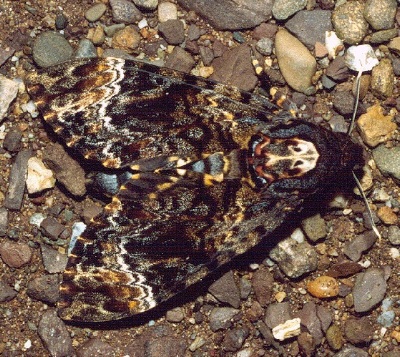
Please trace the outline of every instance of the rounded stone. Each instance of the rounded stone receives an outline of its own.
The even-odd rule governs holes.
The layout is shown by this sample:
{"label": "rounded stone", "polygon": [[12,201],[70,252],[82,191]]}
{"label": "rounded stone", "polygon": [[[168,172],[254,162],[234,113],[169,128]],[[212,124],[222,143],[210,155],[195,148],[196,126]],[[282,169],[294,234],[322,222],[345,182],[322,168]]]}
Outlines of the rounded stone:
{"label": "rounded stone", "polygon": [[35,41],[33,47],[33,58],[37,65],[41,67],[48,67],[68,60],[72,57],[73,53],[73,48],[69,43],[61,34],[54,32],[48,31],[40,34]]}
{"label": "rounded stone", "polygon": [[364,16],[373,29],[378,30],[384,30],[392,28],[394,26],[394,22],[397,9],[397,0],[367,0],[365,4]]}
{"label": "rounded stone", "polygon": [[94,22],[100,19],[100,17],[104,14],[107,9],[107,7],[106,5],[101,3],[97,3],[88,9],[85,13],[85,18],[90,22]]}

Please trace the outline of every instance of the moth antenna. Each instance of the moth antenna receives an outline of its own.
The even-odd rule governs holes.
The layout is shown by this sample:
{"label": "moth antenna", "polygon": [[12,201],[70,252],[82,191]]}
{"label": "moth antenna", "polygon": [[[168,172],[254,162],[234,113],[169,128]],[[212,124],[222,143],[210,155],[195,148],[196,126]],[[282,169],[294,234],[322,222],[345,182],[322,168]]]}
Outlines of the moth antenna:
{"label": "moth antenna", "polygon": [[362,188],[361,184],[354,172],[353,170],[352,173],[352,174],[355,181],[358,189],[359,189],[360,193],[365,204],[367,209],[368,215],[369,216],[373,232],[374,232],[379,240],[381,240],[381,235],[378,230],[374,222],[371,209],[364,192]]}
{"label": "moth antenna", "polygon": [[354,127],[356,114],[358,109],[359,101],[360,87],[361,77],[362,71],[359,71],[357,76],[356,79],[356,92],[355,105],[352,117],[347,134],[350,135]]}

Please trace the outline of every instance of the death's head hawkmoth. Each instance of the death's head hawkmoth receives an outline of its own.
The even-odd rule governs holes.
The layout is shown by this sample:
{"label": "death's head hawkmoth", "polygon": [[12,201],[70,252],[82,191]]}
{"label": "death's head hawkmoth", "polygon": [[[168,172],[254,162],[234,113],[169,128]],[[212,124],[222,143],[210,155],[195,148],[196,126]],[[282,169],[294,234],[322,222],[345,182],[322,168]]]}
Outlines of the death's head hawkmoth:
{"label": "death's head hawkmoth", "polygon": [[306,199],[325,190],[341,179],[346,180],[353,168],[362,163],[361,148],[344,134],[335,133],[309,122],[294,119],[264,98],[221,84],[136,61],[113,58],[75,60],[29,75],[27,89],[46,121],[65,144],[88,159],[100,162],[106,171],[99,175],[100,186],[113,197],[101,216],[94,219],[76,242],[69,257],[60,290],[59,315],[66,320],[97,322],[120,319],[148,310],[203,278],[211,271],[258,244],[301,207]]}

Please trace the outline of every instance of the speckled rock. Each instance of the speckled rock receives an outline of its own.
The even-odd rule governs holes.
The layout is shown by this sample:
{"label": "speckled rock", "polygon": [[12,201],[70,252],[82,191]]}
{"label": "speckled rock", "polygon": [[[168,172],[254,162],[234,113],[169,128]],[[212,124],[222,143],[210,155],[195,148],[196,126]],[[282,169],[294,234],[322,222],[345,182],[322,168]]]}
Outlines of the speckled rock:
{"label": "speckled rock", "polygon": [[327,229],[325,220],[324,220],[319,213],[315,215],[307,218],[302,221],[302,227],[305,233],[310,240],[314,242],[327,236]]}
{"label": "speckled rock", "polygon": [[339,6],[334,9],[332,16],[332,22],[335,30],[339,38],[340,38],[345,42],[349,44],[356,44],[362,41],[362,39],[366,36],[368,29],[368,23],[365,19],[363,15],[364,8],[364,4],[360,2],[356,1],[348,1]]}
{"label": "speckled rock", "polygon": [[123,50],[129,53],[139,46],[139,45],[141,38],[140,34],[133,27],[129,26],[127,26],[121,30],[117,31],[114,35],[112,39],[112,46],[115,48]]}
{"label": "speckled rock", "polygon": [[157,8],[158,4],[158,0],[132,0],[135,5],[146,10],[153,10]]}
{"label": "speckled rock", "polygon": [[280,303],[273,303],[268,305],[265,312],[265,317],[264,321],[267,326],[272,329],[273,328],[280,324],[283,324],[284,322],[293,318],[291,311],[290,303],[288,302],[284,302]]}
{"label": "speckled rock", "polygon": [[275,19],[280,20],[285,20],[300,10],[301,10],[306,6],[307,2],[307,0],[275,0],[274,4],[272,8],[272,13]]}
{"label": "speckled rock", "polygon": [[80,345],[76,352],[77,357],[106,357],[115,355],[116,353],[113,349],[108,343],[104,342],[98,338],[95,337],[88,340],[84,343]]}
{"label": "speckled rock", "polygon": [[107,8],[107,7],[105,4],[101,3],[97,3],[92,6],[87,10],[86,11],[84,17],[90,22],[94,22],[100,19],[101,16],[106,12]]}
{"label": "speckled rock", "polygon": [[390,226],[388,229],[388,239],[392,245],[400,245],[400,228],[397,226]]}
{"label": "speckled rock", "polygon": [[373,158],[382,174],[391,176],[396,182],[400,183],[400,145],[392,148],[387,148],[383,145],[377,146],[377,148],[373,150]]}
{"label": "speckled rock", "polygon": [[180,44],[184,41],[185,37],[184,26],[182,21],[178,20],[169,20],[159,24],[159,30],[162,35],[167,42],[168,43],[172,45],[176,45]]}
{"label": "speckled rock", "polygon": [[394,22],[397,8],[397,0],[367,0],[365,4],[364,16],[373,29],[378,30],[390,29],[394,26]]}
{"label": "speckled rock", "polygon": [[332,349],[336,351],[342,348],[343,344],[343,336],[339,326],[334,324],[330,326],[326,332],[326,338],[329,345]]}
{"label": "speckled rock", "polygon": [[189,73],[190,71],[193,67],[195,63],[195,62],[191,55],[186,51],[180,47],[176,46],[168,57],[165,63],[165,67],[169,68],[174,69],[181,72]]}
{"label": "speckled rock", "polygon": [[26,244],[21,242],[13,242],[8,240],[4,241],[0,244],[0,256],[4,263],[10,267],[15,268],[19,268],[27,264],[31,261],[32,255],[32,251],[30,247]]}
{"label": "speckled rock", "polygon": [[3,302],[10,301],[16,297],[18,293],[18,292],[9,285],[4,282],[5,281],[0,280],[0,302]]}
{"label": "speckled rock", "polygon": [[383,30],[372,33],[370,39],[370,43],[374,44],[378,44],[389,41],[390,40],[396,37],[398,33],[397,29],[390,29],[386,30]]}
{"label": "speckled rock", "polygon": [[46,303],[54,306],[59,299],[59,283],[60,283],[58,275],[55,274],[51,275],[42,275],[35,278],[29,281],[27,288],[27,295],[36,300],[42,301]]}
{"label": "speckled rock", "polygon": [[256,298],[259,303],[263,306],[265,306],[271,302],[272,292],[273,277],[270,271],[266,267],[261,266],[253,275],[252,282],[253,289]]}
{"label": "speckled rock", "polygon": [[384,58],[372,69],[371,78],[371,90],[373,94],[377,97],[381,99],[385,99],[393,94],[394,86],[394,74],[392,64],[389,58]]}
{"label": "speckled rock", "polygon": [[314,89],[312,86],[312,78],[316,71],[316,62],[314,58],[303,44],[297,39],[285,30],[281,30],[276,34],[275,45],[276,56],[277,56],[279,66],[283,76],[287,82],[293,89],[306,94],[310,94]]}
{"label": "speckled rock", "polygon": [[344,333],[346,338],[350,343],[358,345],[359,344],[364,344],[369,342],[372,340],[374,332],[374,328],[370,322],[368,317],[361,318],[351,318],[346,321],[344,325]]}
{"label": "speckled rock", "polygon": [[143,15],[136,7],[133,3],[127,0],[110,0],[109,2],[112,9],[113,20],[118,23],[124,23],[129,24],[136,23],[142,19]]}
{"label": "speckled rock", "polygon": [[232,308],[226,307],[215,307],[211,312],[209,317],[210,325],[211,330],[215,332],[216,331],[229,328],[231,325],[231,319],[240,312],[240,310]]}
{"label": "speckled rock", "polygon": [[43,263],[47,272],[51,274],[60,273],[62,273],[65,269],[67,262],[68,259],[66,254],[63,254],[52,248],[42,243],[41,247],[41,251]]}
{"label": "speckled rock", "polygon": [[81,39],[78,44],[78,47],[76,51],[75,56],[77,58],[82,58],[97,57],[97,53],[96,48],[92,42],[88,39]]}
{"label": "speckled rock", "polygon": [[354,262],[358,261],[360,259],[363,252],[371,248],[375,242],[376,242],[377,238],[376,234],[372,230],[357,236],[353,239],[345,243],[343,249],[343,253],[348,257]]}

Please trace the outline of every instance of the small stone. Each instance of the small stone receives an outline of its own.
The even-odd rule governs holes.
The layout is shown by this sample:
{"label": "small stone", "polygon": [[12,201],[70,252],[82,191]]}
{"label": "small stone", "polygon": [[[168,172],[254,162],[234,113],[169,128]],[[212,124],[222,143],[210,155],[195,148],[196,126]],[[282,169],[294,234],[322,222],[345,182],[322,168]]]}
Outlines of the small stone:
{"label": "small stone", "polygon": [[326,274],[326,275],[330,276],[334,278],[341,278],[353,275],[361,271],[363,268],[360,264],[348,261],[342,261],[342,262],[334,264],[330,267]]}
{"label": "small stone", "polygon": [[100,26],[97,26],[93,29],[89,29],[94,31],[90,34],[90,37],[88,33],[88,38],[92,41],[94,45],[100,45],[104,43],[105,39],[105,35],[103,27],[99,25]]}
{"label": "small stone", "polygon": [[93,43],[93,42],[88,39],[81,39],[78,44],[78,47],[76,51],[75,58],[95,58],[97,57],[97,53],[96,48]]}
{"label": "small stone", "polygon": [[73,48],[65,38],[60,34],[56,32],[46,31],[48,32],[42,32],[36,39],[32,48],[33,58],[37,65],[41,67],[47,67],[52,66],[59,63],[64,62],[72,58],[73,52]]}
{"label": "small stone", "polygon": [[248,297],[250,295],[252,286],[250,281],[246,278],[248,277],[242,276],[244,277],[241,277],[239,285],[240,292],[240,296],[242,300],[246,300]]}
{"label": "small stone", "polygon": [[42,243],[41,248],[42,258],[45,269],[49,274],[62,273],[65,269],[67,262],[68,258],[66,254],[62,254]]}
{"label": "small stone", "polygon": [[274,279],[270,271],[262,266],[253,274],[252,281],[253,290],[257,300],[261,305],[261,306],[265,306],[271,302],[272,294],[272,288]]}
{"label": "small stone", "polygon": [[19,210],[22,205],[23,195],[24,195],[28,161],[32,154],[31,149],[27,149],[19,152],[11,168],[8,180],[9,184],[8,189],[6,193],[4,203],[4,207],[13,210]]}
{"label": "small stone", "polygon": [[105,4],[101,3],[97,3],[89,8],[85,13],[85,18],[90,22],[94,22],[100,19],[102,15],[106,12],[107,8],[107,7]]}
{"label": "small stone", "polygon": [[55,25],[57,30],[62,30],[66,28],[68,24],[68,19],[64,13],[58,13],[55,20]]}
{"label": "small stone", "polygon": [[231,325],[231,321],[239,312],[240,314],[240,310],[232,308],[226,307],[220,307],[222,308],[217,307],[212,310],[209,317],[211,331],[215,332],[222,329],[228,329]]}
{"label": "small stone", "polygon": [[219,279],[212,284],[209,288],[209,292],[220,301],[228,304],[235,308],[239,308],[240,304],[240,293],[236,283],[234,279],[234,275],[232,271],[225,274]]}
{"label": "small stone", "polygon": [[22,133],[20,129],[17,127],[13,127],[7,133],[4,139],[3,146],[7,151],[13,152],[17,152],[20,150],[21,146]]}
{"label": "small stone", "polygon": [[0,280],[0,302],[5,302],[10,301],[16,297],[18,293],[16,290],[15,290],[10,286],[4,282]]}
{"label": "small stone", "polygon": [[367,231],[367,232],[357,236],[349,242],[346,242],[343,248],[343,253],[348,257],[354,262],[360,260],[362,253],[366,251],[371,248],[377,239],[376,234],[372,231]]}
{"label": "small stone", "polygon": [[379,169],[383,175],[387,175],[392,177],[397,183],[400,183],[400,146],[395,147],[391,148],[387,148],[382,144],[372,151],[374,160]]}
{"label": "small stone", "polygon": [[312,84],[312,79],[316,71],[316,62],[314,58],[303,44],[288,32],[285,30],[281,30],[276,34],[275,43],[275,50],[279,66],[283,76],[287,82],[293,89],[306,94],[310,94],[313,89]]}
{"label": "small stone", "polygon": [[31,261],[32,255],[32,250],[27,244],[18,242],[5,241],[0,244],[0,255],[2,259],[5,264],[12,268],[19,268],[27,264]]}
{"label": "small stone", "polygon": [[132,27],[128,26],[123,29],[116,32],[113,37],[112,40],[112,46],[115,48],[123,50],[129,53],[139,46],[139,45],[141,38],[140,34]]}
{"label": "small stone", "polygon": [[114,356],[117,354],[114,350],[108,343],[104,342],[98,338],[91,338],[83,343],[77,348],[76,353],[77,357],[103,357]]}
{"label": "small stone", "polygon": [[18,84],[16,81],[9,79],[6,77],[2,75],[0,75],[0,123],[2,120],[6,115],[10,105],[16,97],[18,92]]}
{"label": "small stone", "polygon": [[189,349],[192,353],[193,352],[197,350],[203,346],[206,342],[206,340],[204,338],[200,337],[196,337],[195,339],[189,347]]}
{"label": "small stone", "polygon": [[397,29],[388,29],[390,30],[385,30],[379,31],[372,33],[370,39],[370,43],[374,44],[378,44],[386,42],[396,37],[398,33]]}
{"label": "small stone", "polygon": [[55,185],[56,180],[54,176],[52,171],[48,169],[40,159],[36,157],[31,157],[28,161],[28,166],[26,183],[27,189],[29,194],[32,194],[40,192],[46,189],[53,188]]}
{"label": "small stone", "polygon": [[377,214],[378,216],[384,224],[391,225],[396,224],[398,220],[398,218],[396,214],[391,208],[387,206],[384,206],[379,208]]}
{"label": "small stone", "polygon": [[303,355],[307,356],[311,356],[316,348],[316,344],[311,334],[310,334],[306,332],[302,332],[298,335],[297,340],[299,349]]}
{"label": "small stone", "polygon": [[341,349],[343,345],[343,341],[344,342],[342,333],[340,329],[337,325],[333,324],[328,329],[326,333],[326,338],[329,345],[332,349],[336,351]]}
{"label": "small stone", "polygon": [[400,245],[400,227],[396,226],[390,226],[388,229],[388,239],[392,245]]}
{"label": "small stone", "polygon": [[273,328],[279,325],[284,323],[284,322],[293,318],[293,317],[291,313],[290,306],[289,302],[285,302],[281,303],[277,303],[269,304],[266,309],[265,313],[265,317],[264,321],[267,326],[272,329]]}
{"label": "small stone", "polygon": [[112,9],[113,19],[116,23],[122,23],[131,24],[136,23],[142,19],[143,15],[136,7],[133,3],[127,0],[110,0],[109,2]]}
{"label": "small stone", "polygon": [[319,213],[315,215],[307,218],[302,221],[302,227],[304,231],[307,236],[311,241],[315,242],[327,236],[327,229],[325,220],[324,220]]}
{"label": "small stone", "polygon": [[158,4],[158,0],[133,0],[134,4],[140,8],[142,8],[146,10],[154,10],[157,8]]}
{"label": "small stone", "polygon": [[394,73],[391,61],[387,58],[383,58],[372,70],[371,77],[371,90],[373,94],[377,97],[381,99],[385,99],[392,96],[394,88]]}
{"label": "small stone", "polygon": [[169,68],[174,69],[181,72],[189,73],[190,71],[193,67],[195,63],[195,62],[191,55],[179,46],[176,46],[168,57],[165,63],[165,67]]}
{"label": "small stone", "polygon": [[0,207],[0,237],[5,236],[7,232],[8,228],[9,219],[9,215],[8,210],[4,207]]}
{"label": "small stone", "polygon": [[280,341],[284,341],[285,340],[299,335],[301,331],[300,327],[300,322],[301,322],[300,318],[294,318],[296,319],[289,320],[284,323],[277,326],[272,329],[272,331],[274,338]]}
{"label": "small stone", "polygon": [[235,328],[237,329],[230,330],[226,333],[225,337],[222,343],[222,347],[224,351],[232,352],[236,352],[237,351],[241,348],[249,334],[249,330],[246,328]]}
{"label": "small stone", "polygon": [[36,300],[44,302],[48,304],[55,305],[59,299],[60,295],[59,294],[59,279],[57,275],[53,274],[54,275],[43,275],[35,278],[29,282],[27,288],[27,292],[28,296]]}
{"label": "small stone", "polygon": [[61,319],[57,316],[57,312],[53,309],[44,312],[38,326],[38,333],[44,344],[48,350],[51,356],[74,356],[74,349],[72,345],[72,341],[68,331],[65,325]]}
{"label": "small stone", "polygon": [[254,322],[258,321],[263,314],[264,311],[262,307],[258,301],[253,301],[250,307],[246,312],[246,315],[248,319],[252,322]]}
{"label": "small stone", "polygon": [[337,296],[339,293],[339,285],[336,279],[329,276],[320,276],[314,280],[307,283],[307,291],[312,295],[318,298],[328,298]]}
{"label": "small stone", "polygon": [[368,29],[368,23],[365,19],[363,14],[364,8],[364,4],[360,2],[356,1],[349,1],[337,6],[333,12],[332,17],[332,22],[335,30],[339,38],[348,44],[353,45],[359,43],[366,36]]}
{"label": "small stone", "polygon": [[177,8],[176,4],[169,2],[162,2],[158,7],[158,19],[160,23],[167,22],[165,21],[172,20],[176,20],[178,19],[178,15]]}
{"label": "small stone", "polygon": [[344,327],[344,333],[346,338],[350,343],[355,344],[365,344],[371,341],[373,337],[374,332],[374,328],[370,322],[368,317],[358,318],[351,318],[345,322]]}
{"label": "small stone", "polygon": [[300,10],[302,10],[307,4],[307,0],[275,0],[272,9],[272,13],[275,19],[280,20],[285,20]]}
{"label": "small stone", "polygon": [[365,18],[374,30],[380,30],[389,29],[394,27],[394,23],[397,7],[397,0],[367,0],[365,4],[364,13]]}
{"label": "small stone", "polygon": [[114,25],[106,26],[105,25],[104,30],[105,34],[109,37],[113,37],[116,32],[122,29],[127,25],[123,24],[112,24]]}
{"label": "small stone", "polygon": [[370,355],[369,353],[360,348],[359,348],[352,346],[348,346],[346,347],[345,347],[340,351],[336,353],[333,357],[369,357]]}
{"label": "small stone", "polygon": [[160,23],[158,28],[160,32],[168,44],[174,45],[178,45],[182,43],[185,39],[184,26],[183,22],[179,20],[167,20],[167,21]]}
{"label": "small stone", "polygon": [[271,55],[273,50],[273,40],[269,38],[261,38],[261,39],[257,41],[256,46],[257,51],[262,54],[262,55],[267,56]]}
{"label": "small stone", "polygon": [[350,75],[350,73],[349,69],[346,64],[344,56],[337,56],[329,65],[327,69],[326,70],[326,75],[333,80],[339,82],[347,80]]}
{"label": "small stone", "polygon": [[365,312],[371,309],[383,300],[386,292],[387,286],[383,269],[377,268],[369,268],[364,272],[358,274],[356,280],[355,284],[353,288],[354,308],[357,313]]}
{"label": "small stone", "polygon": [[171,310],[167,311],[166,315],[166,319],[168,322],[177,323],[181,322],[184,318],[185,317],[183,311],[180,307],[178,307]]}
{"label": "small stone", "polygon": [[51,217],[47,217],[41,222],[40,227],[45,235],[51,239],[56,240],[64,230],[65,229],[64,225],[60,224],[55,218]]}
{"label": "small stone", "polygon": [[383,112],[383,108],[378,103],[367,109],[367,113],[361,115],[357,121],[357,125],[360,131],[360,134],[364,142],[371,147],[375,147],[380,143],[385,142],[392,138],[397,127],[396,123],[393,122],[394,116],[391,114],[385,116]]}

